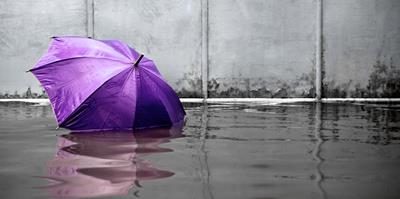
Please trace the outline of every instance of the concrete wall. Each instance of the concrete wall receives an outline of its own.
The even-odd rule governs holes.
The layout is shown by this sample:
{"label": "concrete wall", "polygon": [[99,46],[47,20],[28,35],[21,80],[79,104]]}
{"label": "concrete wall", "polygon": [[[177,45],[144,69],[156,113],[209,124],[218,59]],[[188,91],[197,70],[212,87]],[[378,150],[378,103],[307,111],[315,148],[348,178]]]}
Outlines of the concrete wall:
{"label": "concrete wall", "polygon": [[[33,92],[41,93],[41,87],[31,74],[25,73],[47,49],[49,38],[54,35],[70,35],[93,36],[100,39],[119,39],[125,41],[155,61],[164,76],[181,97],[271,97],[315,97],[315,77],[317,36],[319,23],[317,16],[318,0],[173,0],[169,1],[155,0],[71,0],[67,1],[55,0],[51,1],[37,0],[1,0],[0,5],[0,95],[24,94],[30,86]],[[322,34],[323,38],[322,68],[323,86],[322,97],[400,97],[400,0],[323,0]]]}
{"label": "concrete wall", "polygon": [[400,97],[400,1],[396,0],[325,0],[323,10],[324,62],[323,96],[328,97]]}
{"label": "concrete wall", "polygon": [[253,0],[244,1],[230,0],[211,0],[209,6],[209,97],[314,97],[313,74],[315,51],[315,3],[311,0],[302,1],[282,0],[277,1]]}
{"label": "concrete wall", "polygon": [[0,94],[4,95],[6,93],[13,95],[17,92],[20,94],[26,92],[28,87],[32,87],[33,92],[41,93],[41,89],[37,80],[29,73],[25,73],[26,70],[31,68],[40,57],[46,50],[51,36],[58,35],[77,35],[86,36],[86,2],[81,0],[54,0],[50,1],[46,0],[0,0]]}

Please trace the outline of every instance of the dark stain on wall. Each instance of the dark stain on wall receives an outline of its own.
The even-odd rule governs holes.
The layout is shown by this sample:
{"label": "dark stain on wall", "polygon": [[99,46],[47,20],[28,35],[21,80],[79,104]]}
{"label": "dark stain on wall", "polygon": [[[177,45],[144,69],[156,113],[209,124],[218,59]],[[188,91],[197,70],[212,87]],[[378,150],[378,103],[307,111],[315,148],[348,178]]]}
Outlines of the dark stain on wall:
{"label": "dark stain on wall", "polygon": [[44,90],[42,90],[42,93],[38,93],[34,92],[31,91],[31,87],[28,87],[27,91],[24,92],[20,94],[16,91],[12,94],[7,92],[5,93],[0,93],[0,99],[13,99],[30,98],[28,99],[35,98],[48,98],[48,97]]}
{"label": "dark stain on wall", "polygon": [[201,89],[197,91],[189,90],[188,90],[184,88],[183,88],[178,91],[177,90],[177,95],[181,98],[201,98],[203,97],[201,93]]}
{"label": "dark stain on wall", "polygon": [[302,74],[293,81],[289,82],[278,80],[272,81],[260,78],[213,78],[208,81],[208,96],[211,98],[277,98],[300,97],[315,97],[315,89],[314,84],[315,80],[314,76],[315,72],[314,70],[308,74],[304,73]]}
{"label": "dark stain on wall", "polygon": [[368,84],[367,89],[369,93],[370,97],[400,97],[400,71],[399,67],[395,67],[391,61],[390,66],[387,66],[379,61],[378,60],[374,66],[374,72],[370,75]]}
{"label": "dark stain on wall", "polygon": [[334,81],[324,81],[323,88],[323,96],[325,97],[344,98],[348,97],[359,98],[400,98],[400,71],[399,67],[394,66],[392,61],[389,66],[378,60],[373,67],[373,72],[369,75],[368,84],[364,87],[359,83],[355,83],[351,80],[347,82],[343,83],[338,83]]}
{"label": "dark stain on wall", "polygon": [[177,86],[176,91],[179,97],[186,98],[201,98],[203,97],[202,92],[202,82],[201,78],[196,77],[196,75],[195,74],[191,72],[192,73],[186,73],[182,76],[184,77],[180,79],[175,83]]}

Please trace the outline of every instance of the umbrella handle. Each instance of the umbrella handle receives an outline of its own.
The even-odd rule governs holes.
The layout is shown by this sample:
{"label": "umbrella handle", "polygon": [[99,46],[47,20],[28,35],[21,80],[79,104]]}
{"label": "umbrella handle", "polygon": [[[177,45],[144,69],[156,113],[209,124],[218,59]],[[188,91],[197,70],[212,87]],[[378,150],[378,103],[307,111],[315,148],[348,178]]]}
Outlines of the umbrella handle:
{"label": "umbrella handle", "polygon": [[142,53],[133,65],[134,66],[138,66],[139,62],[140,62],[144,55]]}

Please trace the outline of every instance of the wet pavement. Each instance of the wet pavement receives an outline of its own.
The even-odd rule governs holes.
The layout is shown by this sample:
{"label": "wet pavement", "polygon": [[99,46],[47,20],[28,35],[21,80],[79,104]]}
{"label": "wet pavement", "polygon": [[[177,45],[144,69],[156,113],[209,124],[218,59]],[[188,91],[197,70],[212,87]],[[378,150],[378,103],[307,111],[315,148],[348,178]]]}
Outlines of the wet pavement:
{"label": "wet pavement", "polygon": [[186,104],[187,120],[185,125],[167,129],[155,129],[139,131],[134,134],[130,132],[101,132],[81,134],[62,129],[57,130],[52,110],[49,106],[40,106],[18,102],[0,103],[0,198],[247,198],[251,199],[276,198],[400,198],[400,106],[383,104],[333,104],[301,103],[270,105],[240,105],[218,104],[208,105]]}

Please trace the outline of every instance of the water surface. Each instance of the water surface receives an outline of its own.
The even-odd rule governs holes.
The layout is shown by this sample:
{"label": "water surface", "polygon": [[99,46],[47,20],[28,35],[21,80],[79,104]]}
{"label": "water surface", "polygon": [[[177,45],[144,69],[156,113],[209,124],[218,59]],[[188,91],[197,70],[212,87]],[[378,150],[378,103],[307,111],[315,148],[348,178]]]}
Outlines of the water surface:
{"label": "water surface", "polygon": [[270,105],[235,105],[223,104],[205,105],[186,104],[187,118],[185,126],[166,129],[155,129],[138,132],[102,132],[81,134],[62,129],[55,130],[56,126],[52,111],[49,106],[38,106],[31,104],[10,102],[0,104],[0,198],[7,198],[247,198],[251,199],[266,198],[400,198],[400,109],[399,105],[371,104],[327,104],[305,103]]}

